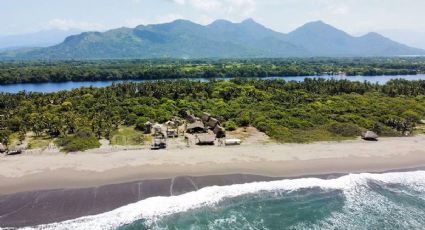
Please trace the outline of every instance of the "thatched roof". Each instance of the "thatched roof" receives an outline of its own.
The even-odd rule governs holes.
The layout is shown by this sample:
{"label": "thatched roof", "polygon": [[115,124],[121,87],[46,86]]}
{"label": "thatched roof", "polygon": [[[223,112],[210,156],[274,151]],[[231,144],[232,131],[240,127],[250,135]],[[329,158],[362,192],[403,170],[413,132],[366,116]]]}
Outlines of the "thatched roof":
{"label": "thatched roof", "polygon": [[214,144],[215,140],[215,136],[214,135],[206,134],[201,134],[196,136],[197,140],[197,144],[203,145]]}
{"label": "thatched roof", "polygon": [[200,119],[196,117],[196,116],[192,114],[188,111],[186,111],[185,113],[184,111],[185,117],[185,119],[189,121],[191,123],[193,123],[200,120]]}
{"label": "thatched roof", "polygon": [[216,125],[213,131],[217,138],[221,138],[226,136],[225,131],[225,129],[219,125]]}
{"label": "thatched roof", "polygon": [[202,117],[201,117],[203,122],[208,122],[211,116],[209,113],[204,112],[202,115]]}
{"label": "thatched roof", "polygon": [[219,121],[216,119],[212,117],[211,117],[208,122],[208,126],[213,129],[214,128],[219,124]]}
{"label": "thatched roof", "polygon": [[362,138],[366,140],[376,140],[380,137],[374,132],[372,131],[368,131],[362,134]]}
{"label": "thatched roof", "polygon": [[190,133],[202,132],[206,129],[205,128],[204,124],[200,121],[195,121],[195,122],[188,125],[187,128],[187,132]]}

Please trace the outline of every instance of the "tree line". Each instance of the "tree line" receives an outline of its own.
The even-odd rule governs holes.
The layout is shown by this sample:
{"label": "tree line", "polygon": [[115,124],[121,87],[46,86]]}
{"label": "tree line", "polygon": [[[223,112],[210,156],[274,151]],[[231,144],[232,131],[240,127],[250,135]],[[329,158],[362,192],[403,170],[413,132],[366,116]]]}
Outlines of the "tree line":
{"label": "tree line", "polygon": [[259,59],[237,60],[175,60],[171,59],[145,60],[114,60],[92,61],[65,61],[43,62],[0,62],[0,84],[31,83],[81,81],[126,80],[150,80],[169,79],[202,78],[210,79],[215,78],[261,78],[275,76],[301,76],[324,75],[336,75],[340,74],[373,76],[378,75],[412,75],[425,72],[425,58],[306,58],[304,59]]}
{"label": "tree line", "polygon": [[[235,125],[239,127],[253,126],[266,133],[277,141],[288,142],[306,142],[326,140],[337,140],[356,136],[366,130],[373,130],[381,135],[398,136],[411,134],[416,126],[425,116],[425,81],[393,80],[384,85],[343,80],[307,79],[301,82],[278,80],[266,80],[237,78],[229,81],[213,80],[206,82],[183,80],[117,84],[104,88],[85,88],[53,93],[39,93],[23,92],[15,94],[0,93],[0,117],[3,121],[0,128],[0,142],[6,143],[11,134],[25,139],[25,133],[32,132],[36,135],[59,140],[61,144],[72,143],[72,137],[82,141],[92,140],[84,146],[96,147],[100,138],[110,139],[112,133],[121,126],[133,126],[141,128],[146,121],[163,123],[187,110],[199,115],[203,112],[208,112],[223,122],[225,126],[233,129]],[[78,144],[70,150],[79,149]]]}

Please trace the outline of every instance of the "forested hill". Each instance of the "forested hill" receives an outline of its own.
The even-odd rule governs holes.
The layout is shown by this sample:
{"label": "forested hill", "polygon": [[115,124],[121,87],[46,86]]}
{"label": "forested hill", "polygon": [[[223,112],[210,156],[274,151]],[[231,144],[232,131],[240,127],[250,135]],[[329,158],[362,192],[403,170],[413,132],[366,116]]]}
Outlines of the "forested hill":
{"label": "forested hill", "polygon": [[182,58],[186,59],[203,58],[225,58],[300,57],[325,56],[331,57],[338,56],[387,56],[410,55],[425,55],[425,50],[417,49],[395,42],[376,33],[370,33],[360,37],[354,37],[325,23],[320,21],[308,23],[288,34],[280,33],[267,28],[251,19],[238,23],[234,23],[224,20],[218,20],[206,26],[201,25],[185,20],[177,20],[173,22],[162,24],[139,26],[135,28],[119,28],[102,33],[98,32],[88,32],[66,38],[64,42],[55,46],[30,50],[12,51],[0,54],[0,59],[36,59],[53,60],[88,59],[169,58]]}

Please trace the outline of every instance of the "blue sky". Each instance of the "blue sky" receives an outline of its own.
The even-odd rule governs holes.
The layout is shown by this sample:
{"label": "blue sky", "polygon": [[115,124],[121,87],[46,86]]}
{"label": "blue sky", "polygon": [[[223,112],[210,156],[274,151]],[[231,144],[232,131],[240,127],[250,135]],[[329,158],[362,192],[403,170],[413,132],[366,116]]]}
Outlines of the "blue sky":
{"label": "blue sky", "polygon": [[425,32],[425,0],[0,0],[0,35],[21,34],[51,29],[59,29],[104,30],[123,26],[132,27],[141,24],[146,24],[167,22],[179,18],[188,19],[205,25],[216,19],[227,19],[233,21],[240,21],[246,18],[252,18],[261,23],[278,31],[288,32],[307,22],[315,20],[321,20],[353,34],[360,34],[371,31],[377,31],[403,29]]}

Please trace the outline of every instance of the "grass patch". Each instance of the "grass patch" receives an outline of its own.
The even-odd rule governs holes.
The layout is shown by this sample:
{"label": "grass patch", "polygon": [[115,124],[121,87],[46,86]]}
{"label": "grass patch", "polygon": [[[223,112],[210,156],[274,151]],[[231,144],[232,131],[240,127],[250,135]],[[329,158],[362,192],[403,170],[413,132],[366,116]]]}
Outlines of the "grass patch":
{"label": "grass patch", "polygon": [[28,142],[28,149],[40,149],[47,148],[52,140],[47,137],[32,137]]}
{"label": "grass patch", "polygon": [[325,141],[335,141],[354,140],[358,136],[343,136],[337,135],[329,131],[325,128],[317,128],[313,129],[305,130],[300,129],[290,130],[285,129],[279,130],[273,130],[268,133],[272,138],[279,142],[288,143],[309,143]]}
{"label": "grass patch", "polygon": [[112,134],[112,137],[110,141],[111,145],[119,145],[123,146],[128,145],[144,145],[142,144],[147,143],[151,140],[148,140],[150,136],[148,135],[144,135],[144,133],[140,131],[137,130],[133,127],[122,126],[116,131]]}

